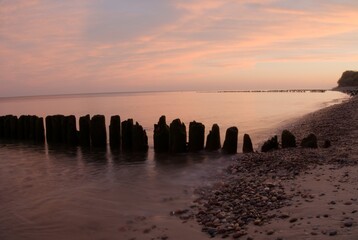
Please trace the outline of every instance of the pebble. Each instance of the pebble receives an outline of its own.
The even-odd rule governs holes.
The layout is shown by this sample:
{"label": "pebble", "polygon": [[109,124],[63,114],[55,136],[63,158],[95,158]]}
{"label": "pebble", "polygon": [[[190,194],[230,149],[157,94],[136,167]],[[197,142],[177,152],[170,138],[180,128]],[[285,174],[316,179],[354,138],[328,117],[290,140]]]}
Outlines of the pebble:
{"label": "pebble", "polygon": [[238,231],[240,232],[235,232],[237,233],[233,234],[233,238],[236,239],[237,239],[245,235],[247,235],[247,232],[243,231]]}
{"label": "pebble", "polygon": [[[202,226],[202,230],[212,237],[219,236],[225,238],[229,236],[236,239],[246,235],[249,224],[260,226],[265,224],[276,218],[286,219],[291,223],[289,227],[298,226],[300,223],[299,218],[293,217],[286,213],[278,213],[274,216],[271,212],[286,206],[302,205],[305,201],[312,201],[326,195],[325,193],[321,193],[299,192],[300,186],[293,185],[288,188],[282,185],[288,181],[293,180],[297,178],[296,174],[305,173],[312,166],[317,166],[317,159],[320,158],[319,154],[306,151],[302,151],[298,154],[282,150],[263,154],[256,153],[255,158],[251,155],[240,155],[235,163],[232,164],[227,170],[227,174],[219,183],[209,187],[198,188],[195,193],[200,196],[195,201],[195,208],[174,211],[172,215],[186,219],[193,218]],[[337,202],[331,199],[327,201],[331,208],[336,207]],[[342,221],[345,227],[353,226],[353,222]],[[292,201],[293,197],[297,197],[302,196],[301,201],[297,203]],[[324,232],[331,236],[338,234],[336,230]],[[271,235],[276,232],[270,229],[265,235]],[[311,236],[317,234],[320,230],[312,230]],[[343,204],[350,205],[353,200]],[[321,217],[329,217],[329,214],[325,214]],[[277,236],[276,240],[283,239]],[[247,240],[252,239],[247,236]],[[316,217],[321,218],[318,214]]]}
{"label": "pebble", "polygon": [[337,235],[337,231],[335,230],[330,230],[329,232],[329,236],[333,236]]}
{"label": "pebble", "polygon": [[344,222],[344,226],[347,227],[352,227],[353,223],[353,221],[349,220],[347,220]]}

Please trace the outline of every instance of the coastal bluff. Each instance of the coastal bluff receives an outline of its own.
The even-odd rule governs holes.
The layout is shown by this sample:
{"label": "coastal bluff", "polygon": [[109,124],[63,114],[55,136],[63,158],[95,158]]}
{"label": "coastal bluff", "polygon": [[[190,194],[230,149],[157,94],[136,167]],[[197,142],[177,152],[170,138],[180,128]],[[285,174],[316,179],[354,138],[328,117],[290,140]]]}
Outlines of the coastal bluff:
{"label": "coastal bluff", "polygon": [[354,87],[358,88],[358,71],[344,71],[342,75],[340,79],[339,79],[337,83],[338,83],[338,88],[345,87]]}

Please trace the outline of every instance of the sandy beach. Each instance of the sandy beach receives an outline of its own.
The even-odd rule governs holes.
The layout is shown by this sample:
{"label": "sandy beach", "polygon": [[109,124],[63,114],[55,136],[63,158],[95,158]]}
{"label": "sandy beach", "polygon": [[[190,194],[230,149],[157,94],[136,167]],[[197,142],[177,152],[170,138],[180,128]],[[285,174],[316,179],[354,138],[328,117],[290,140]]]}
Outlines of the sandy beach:
{"label": "sandy beach", "polygon": [[[358,97],[353,97],[347,101],[310,114],[283,128],[290,130],[296,137],[298,143],[310,133],[314,133],[318,138],[318,149],[297,148],[281,149],[266,153],[239,154],[237,161],[229,167],[226,172],[215,185],[197,190],[198,198],[191,207],[176,212],[177,219],[161,222],[165,227],[161,234],[153,232],[143,239],[205,239],[211,238],[246,239],[325,239],[329,238],[342,239],[358,239],[357,217],[358,211],[358,188],[357,183],[358,177],[358,123]],[[326,140],[331,141],[331,146],[327,148],[322,148]],[[132,239],[142,239],[142,236]]]}

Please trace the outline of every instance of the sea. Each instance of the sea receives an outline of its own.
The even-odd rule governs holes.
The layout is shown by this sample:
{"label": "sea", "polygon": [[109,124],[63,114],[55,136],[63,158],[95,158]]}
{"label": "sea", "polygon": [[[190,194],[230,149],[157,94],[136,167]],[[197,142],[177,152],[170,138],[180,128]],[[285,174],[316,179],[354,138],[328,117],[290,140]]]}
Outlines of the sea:
{"label": "sea", "polygon": [[170,212],[190,205],[195,198],[195,189],[215,183],[228,165],[235,161],[237,155],[227,155],[220,152],[207,152],[172,154],[155,154],[153,146],[153,134],[154,126],[162,115],[166,115],[167,125],[178,117],[188,127],[191,121],[204,123],[206,136],[214,123],[219,124],[222,143],[227,128],[235,126],[239,129],[238,155],[241,153],[243,135],[247,132],[251,137],[255,150],[259,150],[263,142],[275,134],[279,134],[278,130],[309,113],[347,100],[348,96],[342,93],[333,91],[241,91],[186,92],[146,92],[83,94],[0,98],[0,115],[35,115],[42,117],[58,114],[75,115],[78,122],[79,116],[101,114],[105,116],[108,128],[111,115],[119,115],[122,121],[130,118],[142,125],[148,136],[149,149],[147,153],[129,153],[113,152],[108,148],[102,151],[65,146],[37,145],[26,142],[10,142],[0,141],[0,239],[121,239],[122,227],[139,219],[148,219],[153,222],[171,220]]}

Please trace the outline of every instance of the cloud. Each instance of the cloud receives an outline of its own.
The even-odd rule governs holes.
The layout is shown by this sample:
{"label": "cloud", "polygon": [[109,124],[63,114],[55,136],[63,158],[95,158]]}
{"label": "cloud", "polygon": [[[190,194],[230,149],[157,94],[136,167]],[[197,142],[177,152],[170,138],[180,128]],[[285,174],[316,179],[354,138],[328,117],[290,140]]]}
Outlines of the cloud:
{"label": "cloud", "polygon": [[[251,85],[245,79],[259,83],[266,81],[256,72],[263,70],[263,66],[278,63],[296,62],[309,63],[335,62],[340,66],[347,61],[358,62],[356,43],[358,39],[358,3],[354,1],[310,1],[306,0],[298,2],[279,0],[254,1],[250,0],[237,1],[231,0],[155,0],[151,1],[129,0],[118,1],[110,0],[96,0],[61,1],[41,0],[17,1],[0,2],[0,84],[5,87],[0,90],[0,95],[12,94],[41,93],[143,90],[157,88],[166,89],[202,87],[208,85],[217,86],[221,84],[236,86]],[[276,69],[272,78],[284,78],[280,69]],[[234,83],[235,78],[240,84]]]}

